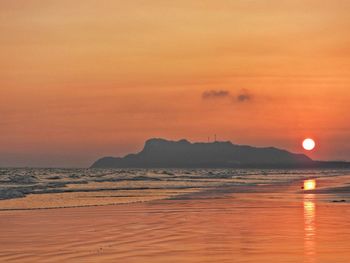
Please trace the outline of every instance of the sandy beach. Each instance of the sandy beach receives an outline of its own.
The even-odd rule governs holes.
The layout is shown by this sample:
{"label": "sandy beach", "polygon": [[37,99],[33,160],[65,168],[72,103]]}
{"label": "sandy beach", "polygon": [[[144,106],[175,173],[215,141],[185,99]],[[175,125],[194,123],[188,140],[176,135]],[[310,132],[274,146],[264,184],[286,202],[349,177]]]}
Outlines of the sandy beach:
{"label": "sandy beach", "polygon": [[114,205],[70,208],[0,211],[0,261],[5,262],[345,262],[349,262],[350,254],[350,220],[349,191],[337,191],[340,185],[346,185],[349,179],[348,175],[335,177],[316,179],[320,189],[328,190],[304,191],[300,190],[301,180],[286,184],[237,187],[229,187],[179,195],[167,199]]}

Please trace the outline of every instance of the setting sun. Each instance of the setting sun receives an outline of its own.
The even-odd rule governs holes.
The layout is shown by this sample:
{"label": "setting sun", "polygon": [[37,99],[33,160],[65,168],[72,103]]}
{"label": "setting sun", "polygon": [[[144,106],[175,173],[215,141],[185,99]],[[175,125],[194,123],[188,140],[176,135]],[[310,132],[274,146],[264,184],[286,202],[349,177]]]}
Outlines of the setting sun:
{"label": "setting sun", "polygon": [[315,145],[315,141],[312,139],[308,138],[304,140],[302,145],[304,149],[309,151],[314,149],[316,144]]}

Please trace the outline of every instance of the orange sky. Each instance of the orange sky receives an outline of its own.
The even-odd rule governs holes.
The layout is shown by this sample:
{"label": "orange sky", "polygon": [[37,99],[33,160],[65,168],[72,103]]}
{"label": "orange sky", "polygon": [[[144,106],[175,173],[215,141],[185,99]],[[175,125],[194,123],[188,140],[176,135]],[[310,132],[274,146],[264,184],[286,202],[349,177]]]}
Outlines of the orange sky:
{"label": "orange sky", "polygon": [[350,0],[267,0],[166,1],[160,0],[132,1],[63,0],[59,1],[3,0],[0,6],[0,166],[87,166],[97,158],[106,155],[116,156],[140,150],[145,139],[152,137],[175,139],[187,138],[192,141],[205,141],[216,132],[219,140],[230,140],[235,143],[262,146],[274,146],[297,152],[301,151],[301,140],[309,135],[317,140],[318,148],[309,155],[316,159],[350,160],[350,124],[348,111],[350,98]]}

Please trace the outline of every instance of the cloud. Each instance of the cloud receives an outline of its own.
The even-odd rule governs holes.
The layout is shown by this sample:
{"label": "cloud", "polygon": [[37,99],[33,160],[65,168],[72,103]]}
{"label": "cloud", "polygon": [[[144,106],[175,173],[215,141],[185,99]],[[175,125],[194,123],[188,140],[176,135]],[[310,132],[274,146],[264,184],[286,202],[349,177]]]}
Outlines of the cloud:
{"label": "cloud", "polygon": [[206,91],[202,93],[202,98],[204,99],[221,98],[225,98],[230,96],[230,92],[226,90],[208,90],[210,91]]}
{"label": "cloud", "polygon": [[204,91],[202,94],[202,98],[205,99],[223,99],[227,98],[231,100],[235,103],[246,103],[250,102],[253,98],[253,96],[249,90],[247,89],[241,89],[240,91],[234,94],[227,90],[212,90]]}
{"label": "cloud", "polygon": [[236,96],[236,100],[241,103],[251,101],[253,97],[247,89],[242,89],[238,95]]}

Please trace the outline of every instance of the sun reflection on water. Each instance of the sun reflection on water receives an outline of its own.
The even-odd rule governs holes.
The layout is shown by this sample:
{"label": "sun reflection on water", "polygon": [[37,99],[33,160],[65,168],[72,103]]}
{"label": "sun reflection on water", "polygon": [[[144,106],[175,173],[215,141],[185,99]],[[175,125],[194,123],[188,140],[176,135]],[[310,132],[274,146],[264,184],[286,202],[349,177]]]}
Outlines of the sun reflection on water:
{"label": "sun reflection on water", "polygon": [[314,199],[315,198],[314,194],[308,194],[304,196],[304,203],[303,201],[304,207],[304,244],[305,262],[314,262],[315,260],[315,240],[316,234],[315,213],[316,207]]}
{"label": "sun reflection on water", "polygon": [[316,187],[316,181],[313,179],[308,179],[310,180],[306,180],[304,181],[304,185],[303,189],[306,190],[314,190]]}

